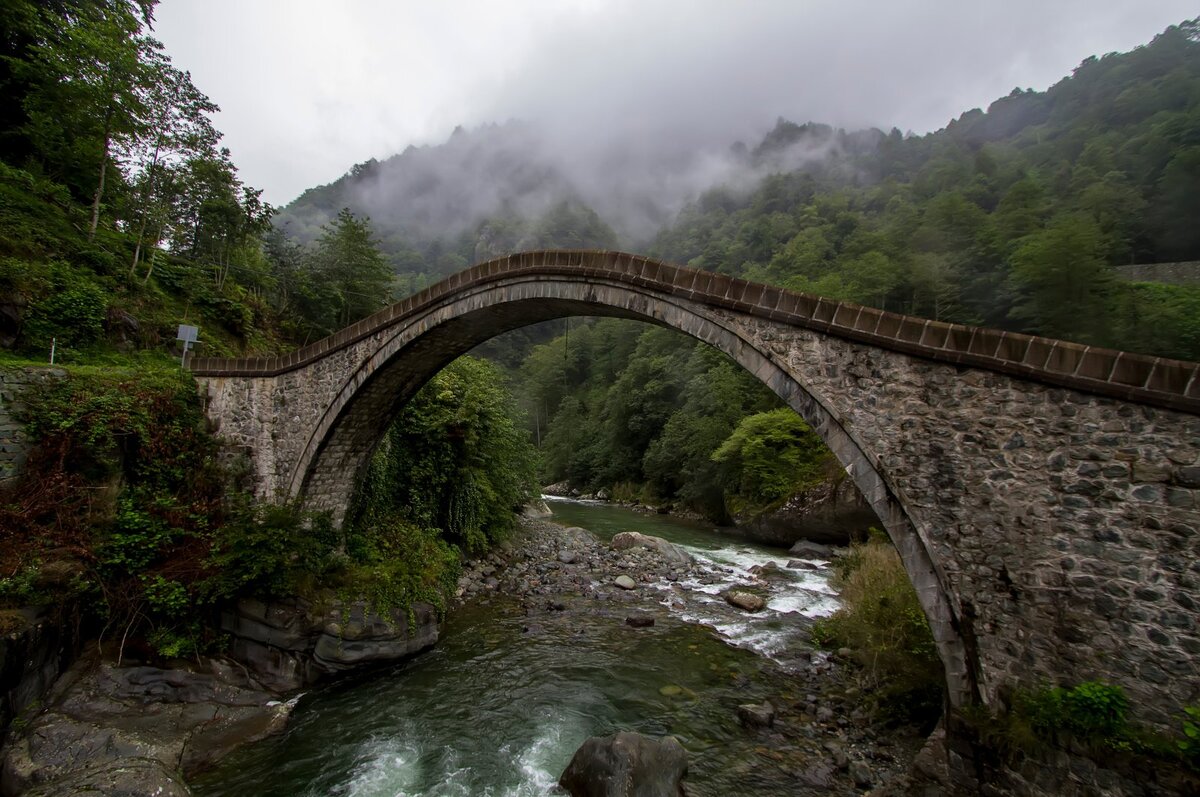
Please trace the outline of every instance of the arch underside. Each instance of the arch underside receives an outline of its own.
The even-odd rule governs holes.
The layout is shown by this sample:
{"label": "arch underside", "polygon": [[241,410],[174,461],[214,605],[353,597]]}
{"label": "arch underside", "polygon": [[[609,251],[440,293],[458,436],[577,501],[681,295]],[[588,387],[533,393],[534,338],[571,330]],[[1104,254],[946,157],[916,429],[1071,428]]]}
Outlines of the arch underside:
{"label": "arch underside", "polygon": [[288,493],[312,508],[331,510],[338,521],[375,448],[406,402],[436,373],[459,356],[492,337],[529,324],[572,316],[625,317],[675,329],[720,349],[762,381],[812,426],[834,453],[882,521],[899,552],[930,623],[946,673],[949,699],[954,707],[980,698],[979,690],[960,631],[957,612],[945,586],[946,581],[923,534],[873,456],[862,447],[826,402],[806,389],[801,376],[750,343],[725,314],[714,312],[699,303],[645,289],[596,281],[542,279],[504,281],[458,295],[411,318],[404,318],[378,338],[327,408],[292,471]]}

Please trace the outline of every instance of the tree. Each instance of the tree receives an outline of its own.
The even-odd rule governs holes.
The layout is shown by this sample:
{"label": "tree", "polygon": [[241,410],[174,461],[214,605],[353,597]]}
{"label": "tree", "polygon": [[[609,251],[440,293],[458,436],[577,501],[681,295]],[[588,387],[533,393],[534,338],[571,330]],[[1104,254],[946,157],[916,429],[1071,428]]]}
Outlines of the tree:
{"label": "tree", "polygon": [[1095,222],[1083,214],[1064,214],[1054,218],[1046,229],[1026,237],[1012,257],[1012,277],[1018,297],[1011,315],[1039,334],[1097,344],[1105,342],[1107,331],[1107,298],[1113,279],[1112,273],[1106,262],[1107,241]]}
{"label": "tree", "polygon": [[466,550],[477,552],[504,535],[512,527],[515,510],[536,495],[536,453],[516,415],[516,410],[499,369],[485,361],[463,356],[438,374],[411,400],[388,430],[386,443],[375,456],[367,482],[351,513],[351,526],[371,525],[398,511],[411,523],[435,528]]}
{"label": "tree", "polygon": [[359,219],[347,208],[342,208],[334,221],[326,225],[311,254],[310,269],[316,279],[326,282],[332,288],[336,303],[334,317],[335,329],[348,325],[375,312],[385,306],[391,298],[390,286],[394,276],[372,235],[369,219]]}
{"label": "tree", "polygon": [[735,504],[758,509],[767,507],[786,498],[802,487],[816,483],[825,477],[832,454],[815,433],[792,409],[783,408],[746,417],[711,456],[722,467],[724,478]]}

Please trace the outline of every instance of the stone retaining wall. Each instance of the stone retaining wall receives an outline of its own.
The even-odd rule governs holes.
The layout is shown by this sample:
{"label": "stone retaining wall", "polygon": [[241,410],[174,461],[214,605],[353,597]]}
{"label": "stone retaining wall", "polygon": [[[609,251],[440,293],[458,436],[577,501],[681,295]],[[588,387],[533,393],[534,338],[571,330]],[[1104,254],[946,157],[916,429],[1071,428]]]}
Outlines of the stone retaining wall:
{"label": "stone retaining wall", "polygon": [[1131,265],[1117,267],[1116,271],[1122,279],[1132,282],[1154,282],[1179,285],[1195,285],[1200,284],[1200,261]]}
{"label": "stone retaining wall", "polygon": [[28,366],[29,367],[0,368],[0,486],[18,475],[28,453],[30,446],[18,417],[20,409],[20,395],[30,386],[65,377],[67,373],[61,368]]}

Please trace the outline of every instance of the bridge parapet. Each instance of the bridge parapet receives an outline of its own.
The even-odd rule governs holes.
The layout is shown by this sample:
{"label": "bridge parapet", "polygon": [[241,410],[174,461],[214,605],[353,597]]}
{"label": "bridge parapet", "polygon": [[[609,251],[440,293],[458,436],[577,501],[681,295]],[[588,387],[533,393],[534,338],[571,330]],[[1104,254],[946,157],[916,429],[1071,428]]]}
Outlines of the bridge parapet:
{"label": "bridge parapet", "polygon": [[922,319],[761,284],[619,252],[584,250],[544,250],[504,256],[473,266],[392,305],[324,339],[288,354],[262,358],[194,358],[190,369],[198,376],[274,376],[304,367],[393,325],[399,319],[432,306],[452,294],[500,280],[530,275],[569,276],[650,287],[667,294],[936,361],[981,368],[1046,383],[1200,414],[1200,364],[1113,350],[1018,333]]}

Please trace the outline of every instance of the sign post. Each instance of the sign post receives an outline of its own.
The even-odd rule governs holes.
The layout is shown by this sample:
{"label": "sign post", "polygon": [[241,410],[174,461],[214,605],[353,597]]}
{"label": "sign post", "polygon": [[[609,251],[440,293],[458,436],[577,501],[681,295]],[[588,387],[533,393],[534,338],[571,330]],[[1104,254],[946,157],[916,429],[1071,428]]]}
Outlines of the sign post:
{"label": "sign post", "polygon": [[182,324],[178,326],[177,339],[183,341],[184,344],[181,359],[181,367],[186,367],[186,361],[187,355],[190,345],[196,343],[198,339],[198,327]]}

